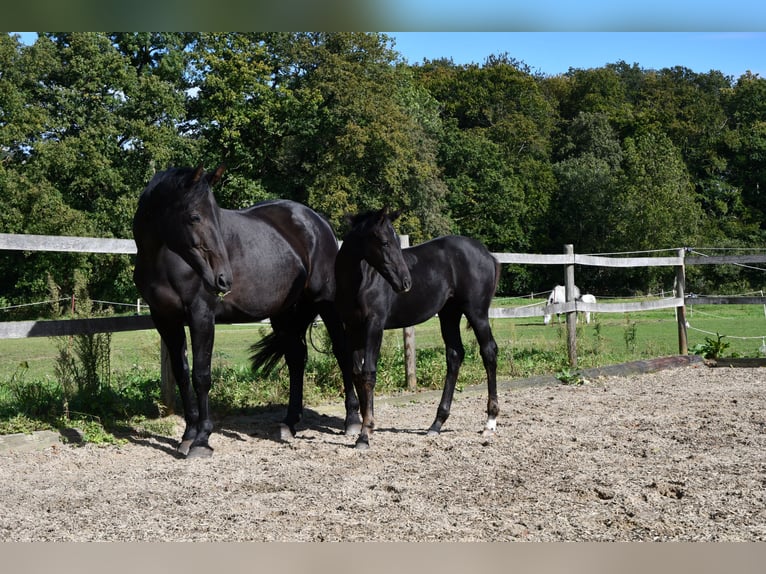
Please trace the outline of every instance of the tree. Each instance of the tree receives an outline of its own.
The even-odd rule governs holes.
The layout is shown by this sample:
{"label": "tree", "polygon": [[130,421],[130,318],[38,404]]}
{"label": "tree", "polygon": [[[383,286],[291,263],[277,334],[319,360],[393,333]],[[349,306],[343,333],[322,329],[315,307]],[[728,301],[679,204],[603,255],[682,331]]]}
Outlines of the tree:
{"label": "tree", "polygon": [[694,244],[697,239],[703,215],[695,195],[693,186],[679,152],[667,136],[661,133],[649,131],[625,140],[623,169],[616,196],[612,204],[612,209],[606,222],[611,232],[613,249],[629,251],[653,250]]}
{"label": "tree", "polygon": [[747,211],[743,215],[741,209],[738,214],[760,225],[761,239],[766,228],[766,135],[766,80],[748,72],[739,78],[728,100],[727,105],[733,125],[727,144],[731,159],[732,170],[728,182],[741,191],[742,205]]}
{"label": "tree", "polygon": [[343,33],[303,33],[271,36],[268,43],[274,53],[274,87],[290,94],[283,101],[282,136],[276,148],[268,179],[276,193],[305,202],[328,216],[337,229],[347,213],[385,206],[404,210],[398,226],[401,232],[410,233],[415,241],[443,233],[449,228],[443,217],[444,186],[439,177],[434,134],[440,128],[435,104],[426,91],[417,88],[407,67],[394,65],[395,55],[389,47],[390,40],[382,34]]}

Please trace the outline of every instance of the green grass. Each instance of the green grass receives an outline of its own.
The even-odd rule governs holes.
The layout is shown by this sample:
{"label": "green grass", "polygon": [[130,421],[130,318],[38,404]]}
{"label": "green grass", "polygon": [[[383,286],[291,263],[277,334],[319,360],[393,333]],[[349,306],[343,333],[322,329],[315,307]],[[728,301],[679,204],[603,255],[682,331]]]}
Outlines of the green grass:
{"label": "green grass", "polygon": [[[152,330],[114,333],[111,340],[111,380],[98,396],[68,404],[68,408],[82,404],[83,412],[65,412],[63,392],[54,374],[59,344],[67,344],[67,339],[37,338],[0,341],[0,433],[72,424],[68,419],[80,417],[81,427],[95,422],[112,432],[141,432],[162,413],[159,403],[160,357],[159,335]],[[590,325],[579,324],[577,330],[578,369],[643,359],[678,354],[678,332],[674,309],[625,314],[595,314]],[[281,368],[266,381],[256,378],[249,369],[249,347],[271,328],[264,325],[218,325],[216,332],[211,403],[218,414],[266,404],[287,404],[287,369]],[[499,347],[498,377],[503,379],[568,372],[565,322],[544,326],[541,317],[513,319],[492,319],[492,328]],[[766,315],[760,305],[693,306],[687,309],[689,350],[723,336],[726,356],[757,357],[766,337]],[[320,325],[310,332],[305,398],[308,405],[330,400],[340,402],[342,395],[340,375],[330,355],[326,333]],[[417,371],[419,388],[441,388],[446,364],[437,318],[416,327]],[[402,331],[387,331],[378,368],[378,393],[391,394],[405,390]],[[458,386],[482,383],[486,380],[474,336],[464,324],[460,327],[467,353]],[[529,304],[529,300],[500,300],[495,306]],[[92,431],[93,442],[107,441]]]}

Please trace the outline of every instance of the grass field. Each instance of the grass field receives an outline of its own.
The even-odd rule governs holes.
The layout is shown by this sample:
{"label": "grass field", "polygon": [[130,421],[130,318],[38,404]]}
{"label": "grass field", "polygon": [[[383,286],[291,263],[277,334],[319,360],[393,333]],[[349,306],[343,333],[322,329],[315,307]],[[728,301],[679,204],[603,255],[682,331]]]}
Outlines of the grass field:
{"label": "grass field", "polygon": [[[150,431],[151,425],[173,425],[164,418],[160,397],[160,340],[155,330],[111,334],[108,356],[109,381],[80,378],[75,387],[57,380],[58,353],[79,341],[68,338],[35,338],[0,341],[0,433],[4,434],[51,428],[64,428],[75,424],[85,429],[86,442],[112,442],[129,427],[136,432],[171,432],[166,429]],[[673,309],[629,314],[595,314],[590,325],[579,323],[577,331],[578,369],[678,354],[677,324]],[[250,346],[271,329],[268,325],[218,325],[214,350],[211,406],[216,413],[241,412],[256,406],[287,403],[287,373],[284,367],[265,378],[255,376],[249,368]],[[493,319],[492,326],[499,349],[498,376],[499,380],[554,373],[564,381],[577,373],[569,367],[564,321],[544,327],[541,317],[518,319]],[[766,317],[761,306],[725,306],[689,307],[688,349],[721,338],[726,346],[720,357],[758,357],[766,337]],[[329,342],[324,328],[319,324],[309,331],[309,353],[303,397],[306,405],[342,400],[342,387],[338,367],[328,353]],[[444,351],[437,318],[415,327],[418,388],[441,388],[445,370]],[[402,332],[398,330],[386,332],[378,367],[377,390],[380,395],[397,393],[406,389]],[[458,388],[485,382],[485,374],[474,337],[464,325],[462,333],[467,355],[458,380]],[[497,300],[498,307],[531,303],[527,300]],[[80,372],[88,372],[83,361]]]}
{"label": "grass field", "polygon": [[[578,327],[578,366],[584,368],[640,359],[678,354],[677,325],[673,309],[627,314],[596,314],[590,325],[580,323]],[[522,376],[554,371],[566,365],[566,334],[564,322],[544,326],[540,317],[517,319],[493,319],[492,326],[500,351],[499,373],[503,376]],[[753,305],[690,306],[687,310],[689,350],[720,333],[729,344],[726,356],[757,357],[766,337],[766,315],[762,307]],[[59,346],[67,341],[48,338],[0,340],[0,383],[22,373],[26,380],[52,379]],[[159,337],[155,331],[136,331],[111,334],[111,368],[113,372],[143,371],[152,376],[159,372]],[[217,329],[214,356],[214,367],[246,368],[249,364],[249,347],[271,328],[265,325],[219,325]],[[437,352],[443,350],[437,318],[416,327],[416,347],[421,350],[431,349]],[[386,332],[385,346],[394,352],[402,346],[401,331]],[[315,356],[314,347],[326,348],[322,327],[312,329],[310,351]],[[464,344],[469,348],[476,343],[472,333],[463,329]],[[509,306],[509,301],[499,300],[497,306]]]}

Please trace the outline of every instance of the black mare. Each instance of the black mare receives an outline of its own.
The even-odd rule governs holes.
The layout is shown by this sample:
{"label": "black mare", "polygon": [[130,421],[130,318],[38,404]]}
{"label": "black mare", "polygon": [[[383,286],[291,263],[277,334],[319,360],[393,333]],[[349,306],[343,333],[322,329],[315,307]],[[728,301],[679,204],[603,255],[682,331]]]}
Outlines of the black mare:
{"label": "black mare", "polygon": [[[210,188],[221,178],[223,167],[210,174],[200,169],[176,168],[157,173],[141,194],[132,227],[138,251],[133,281],[149,305],[154,323],[168,350],[173,374],[178,382],[186,425],[178,451],[185,456],[206,456],[212,453],[208,440],[213,428],[208,397],[211,384],[211,362],[216,322],[246,322],[270,318],[274,332],[264,338],[254,357],[254,367],[270,368],[283,355],[289,369],[290,395],[286,418],[281,428],[283,438],[293,437],[302,412],[304,366],[307,354],[305,332],[317,315],[321,316],[332,340],[332,348],[343,372],[346,397],[346,432],[357,434],[360,422],[342,326],[334,305],[335,291],[334,262],[338,247],[336,237],[328,223],[308,207],[286,200],[267,201],[243,210],[220,209]],[[193,362],[190,376],[184,323],[189,326]]]}
{"label": "black mare", "polygon": [[488,311],[499,277],[499,263],[479,241],[459,236],[446,236],[403,250],[392,225],[399,213],[389,215],[384,209],[355,216],[351,221],[352,229],[345,237],[336,259],[335,270],[337,289],[336,305],[344,322],[351,351],[354,382],[361,406],[362,430],[356,442],[357,448],[368,448],[370,435],[374,426],[373,402],[377,363],[384,330],[414,325],[426,321],[438,313],[446,354],[447,370],[443,392],[435,419],[428,432],[436,435],[448,417],[459,369],[465,355],[460,332],[461,315],[465,315],[478,340],[488,382],[487,424],[484,431],[487,435],[494,433],[499,410],[496,387],[497,346],[492,334],[488,317]]}

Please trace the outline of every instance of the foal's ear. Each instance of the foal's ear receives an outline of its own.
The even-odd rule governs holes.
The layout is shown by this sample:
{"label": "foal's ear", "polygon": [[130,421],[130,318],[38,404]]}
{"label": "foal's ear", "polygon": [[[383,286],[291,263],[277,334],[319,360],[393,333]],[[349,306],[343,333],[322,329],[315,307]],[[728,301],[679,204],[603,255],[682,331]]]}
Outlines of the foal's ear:
{"label": "foal's ear", "polygon": [[202,176],[204,172],[204,168],[202,164],[199,164],[194,173],[192,177],[192,184],[196,184]]}
{"label": "foal's ear", "polygon": [[402,212],[401,210],[397,210],[392,212],[390,211],[388,206],[384,206],[378,213],[379,219],[381,223],[386,217],[392,222],[396,220],[400,216]]}
{"label": "foal's ear", "polygon": [[225,164],[220,164],[213,174],[209,175],[209,184],[212,188],[215,184],[219,182],[225,170]]}

